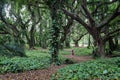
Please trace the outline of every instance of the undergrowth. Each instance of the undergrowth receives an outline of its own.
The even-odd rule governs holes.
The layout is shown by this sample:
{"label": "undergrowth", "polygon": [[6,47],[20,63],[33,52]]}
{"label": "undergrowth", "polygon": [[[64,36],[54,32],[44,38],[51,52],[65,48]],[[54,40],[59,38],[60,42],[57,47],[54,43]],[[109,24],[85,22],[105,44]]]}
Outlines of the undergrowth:
{"label": "undergrowth", "polygon": [[116,58],[106,59],[103,59],[95,60],[82,63],[78,64],[73,64],[75,65],[68,66],[64,68],[59,70],[57,73],[53,74],[52,80],[119,80],[120,78],[120,57]]}

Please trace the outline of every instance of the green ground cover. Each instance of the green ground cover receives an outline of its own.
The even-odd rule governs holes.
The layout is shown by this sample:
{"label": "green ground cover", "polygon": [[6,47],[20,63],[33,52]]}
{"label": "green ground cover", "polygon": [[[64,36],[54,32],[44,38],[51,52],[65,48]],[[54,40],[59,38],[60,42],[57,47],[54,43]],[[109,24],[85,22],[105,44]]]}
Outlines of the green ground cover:
{"label": "green ground cover", "polygon": [[86,62],[78,64],[74,64],[70,66],[64,67],[66,68],[61,69],[55,74],[53,75],[52,80],[119,80],[120,78],[120,57],[116,57],[118,58],[104,59],[100,59]]}

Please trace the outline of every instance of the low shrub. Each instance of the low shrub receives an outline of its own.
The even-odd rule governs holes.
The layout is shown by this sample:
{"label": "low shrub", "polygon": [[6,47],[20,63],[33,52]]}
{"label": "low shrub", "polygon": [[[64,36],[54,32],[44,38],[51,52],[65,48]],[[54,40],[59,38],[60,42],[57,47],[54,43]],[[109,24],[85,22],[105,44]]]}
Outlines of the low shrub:
{"label": "low shrub", "polygon": [[52,79],[53,80],[119,80],[120,78],[120,57],[116,58],[106,59],[95,60],[91,61],[78,64],[73,64],[75,65],[68,66],[64,68],[59,70],[57,73],[53,74]]}
{"label": "low shrub", "polygon": [[4,57],[0,59],[0,73],[4,73],[13,72],[13,73],[17,72],[21,72],[29,70],[33,70],[47,68],[49,65],[49,58],[34,58],[30,57],[32,58],[20,57],[8,58]]}
{"label": "low shrub", "polygon": [[68,59],[65,59],[64,63],[67,64],[71,64],[76,63],[76,61],[72,59],[66,58]]}

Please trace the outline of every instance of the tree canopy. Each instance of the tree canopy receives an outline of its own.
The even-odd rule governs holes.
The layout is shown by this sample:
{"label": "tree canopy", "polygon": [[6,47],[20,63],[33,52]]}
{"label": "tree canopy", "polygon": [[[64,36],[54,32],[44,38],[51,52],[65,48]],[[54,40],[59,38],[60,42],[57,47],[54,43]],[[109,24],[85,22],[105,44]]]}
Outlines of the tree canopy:
{"label": "tree canopy", "polygon": [[[92,37],[93,49],[93,56],[104,57],[108,54],[111,53],[114,49],[118,47],[118,42],[120,31],[120,1],[118,0],[1,0],[0,3],[0,43],[5,46],[3,47],[11,51],[11,49],[14,53],[14,48],[9,46],[12,44],[14,46],[20,45],[19,46],[22,50],[26,44],[28,44],[30,49],[35,49],[35,45],[44,48],[49,48],[51,56],[51,61],[54,62],[60,61],[58,59],[59,49],[61,49],[65,47],[65,45],[69,47],[71,44],[71,42],[75,42],[74,43],[77,48],[79,45],[79,41],[80,41],[82,37],[90,35],[89,39],[90,38]],[[109,43],[109,47],[110,48],[106,49],[106,45],[107,47]],[[22,51],[21,55],[25,54]],[[18,51],[18,53],[21,53],[21,52]],[[114,48],[111,47],[114,46]]]}

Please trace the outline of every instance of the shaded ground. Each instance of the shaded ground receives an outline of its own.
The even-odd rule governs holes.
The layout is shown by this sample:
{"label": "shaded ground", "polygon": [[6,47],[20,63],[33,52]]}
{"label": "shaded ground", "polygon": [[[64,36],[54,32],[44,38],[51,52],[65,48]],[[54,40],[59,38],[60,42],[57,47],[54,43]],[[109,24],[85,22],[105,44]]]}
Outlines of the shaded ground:
{"label": "shaded ground", "polygon": [[[56,72],[57,70],[66,66],[69,66],[65,64],[64,64],[60,66],[51,65],[53,66],[51,66],[47,69],[38,70],[28,71],[21,73],[8,73],[4,75],[0,75],[0,80],[50,80],[52,74]],[[71,58],[79,63],[82,62],[92,60],[92,57],[90,56],[77,56],[67,55],[64,57],[69,58]]]}

